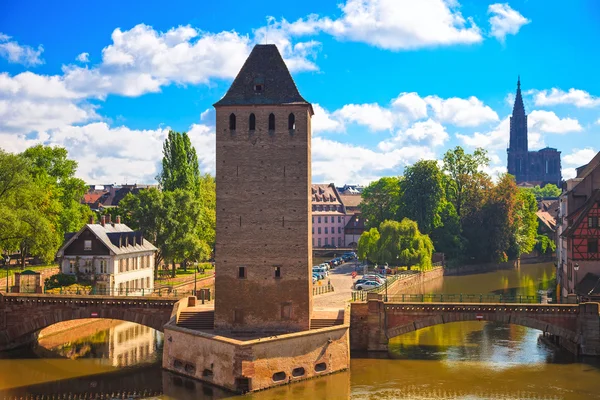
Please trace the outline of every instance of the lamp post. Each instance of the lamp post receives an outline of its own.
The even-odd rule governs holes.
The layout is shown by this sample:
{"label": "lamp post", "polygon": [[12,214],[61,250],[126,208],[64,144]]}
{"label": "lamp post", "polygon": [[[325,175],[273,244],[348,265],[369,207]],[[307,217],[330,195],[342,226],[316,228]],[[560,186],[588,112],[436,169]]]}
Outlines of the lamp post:
{"label": "lamp post", "polygon": [[194,290],[193,295],[196,296],[196,290],[197,290],[196,286],[197,282],[197,278],[198,264],[196,263],[194,263]]}
{"label": "lamp post", "polygon": [[578,297],[577,290],[577,272],[579,269],[579,264],[577,263],[575,263],[574,268],[574,273],[575,271],[574,278],[575,278],[574,283],[574,290],[576,295],[576,299]]}
{"label": "lamp post", "polygon": [[10,292],[9,291],[9,269],[10,257],[8,254],[4,260],[6,271],[6,293]]}

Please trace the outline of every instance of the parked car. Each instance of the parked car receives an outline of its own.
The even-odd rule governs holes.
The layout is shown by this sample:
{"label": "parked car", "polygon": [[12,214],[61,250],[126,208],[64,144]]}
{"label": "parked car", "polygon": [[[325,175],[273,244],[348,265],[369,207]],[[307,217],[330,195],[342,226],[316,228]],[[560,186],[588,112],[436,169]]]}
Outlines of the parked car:
{"label": "parked car", "polygon": [[367,281],[365,282],[360,284],[356,286],[356,289],[359,290],[366,290],[378,287],[382,285],[381,283],[374,281]]}
{"label": "parked car", "polygon": [[322,279],[321,275],[319,273],[313,272],[312,274],[313,278],[316,278],[318,280]]}
{"label": "parked car", "polygon": [[317,283],[318,279],[313,273],[312,280],[313,284]]}
{"label": "parked car", "polygon": [[313,267],[312,272],[315,273],[319,274],[322,278],[326,277],[328,274],[327,269],[324,267]]}
{"label": "parked car", "polygon": [[364,275],[363,278],[371,281],[376,281],[382,284],[384,283],[385,279],[378,275],[372,274],[368,274],[370,275]]}
{"label": "parked car", "polygon": [[360,278],[362,279],[358,279],[354,284],[355,288],[358,285],[362,284],[370,280],[368,279]]}

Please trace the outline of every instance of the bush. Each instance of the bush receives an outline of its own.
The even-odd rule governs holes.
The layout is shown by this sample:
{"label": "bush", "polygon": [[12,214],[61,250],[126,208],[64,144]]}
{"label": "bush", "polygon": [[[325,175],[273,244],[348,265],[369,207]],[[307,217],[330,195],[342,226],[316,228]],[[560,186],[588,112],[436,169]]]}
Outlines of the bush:
{"label": "bush", "polygon": [[46,289],[51,289],[63,287],[71,285],[76,283],[76,277],[72,275],[62,274],[64,273],[59,273],[49,277],[45,281],[45,285]]}

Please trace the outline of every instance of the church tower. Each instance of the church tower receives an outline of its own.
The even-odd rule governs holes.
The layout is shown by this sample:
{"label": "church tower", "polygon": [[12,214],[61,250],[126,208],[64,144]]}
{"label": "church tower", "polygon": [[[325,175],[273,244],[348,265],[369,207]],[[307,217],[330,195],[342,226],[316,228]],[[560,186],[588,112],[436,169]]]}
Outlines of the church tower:
{"label": "church tower", "polygon": [[527,118],[525,111],[522,97],[519,76],[517,84],[517,90],[512,115],[510,118],[510,144],[507,150],[508,156],[508,173],[516,177],[517,184],[528,180],[528,141]]}
{"label": "church tower", "polygon": [[236,332],[291,332],[309,329],[312,309],[312,288],[311,193],[311,128],[312,106],[300,94],[276,46],[272,45],[256,45],[223,98],[214,104],[216,111],[216,172],[217,204],[215,300],[215,329]]}

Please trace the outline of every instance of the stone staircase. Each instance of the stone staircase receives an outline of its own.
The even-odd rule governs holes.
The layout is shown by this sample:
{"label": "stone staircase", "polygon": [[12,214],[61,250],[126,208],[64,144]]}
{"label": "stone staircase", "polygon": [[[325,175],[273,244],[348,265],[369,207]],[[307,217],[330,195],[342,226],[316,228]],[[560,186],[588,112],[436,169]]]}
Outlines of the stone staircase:
{"label": "stone staircase", "polygon": [[315,319],[311,319],[310,328],[311,330],[325,328],[343,324],[343,319],[321,318],[317,318]]}
{"label": "stone staircase", "polygon": [[177,326],[189,329],[196,330],[214,330],[214,311],[183,311],[181,312],[177,321]]}

